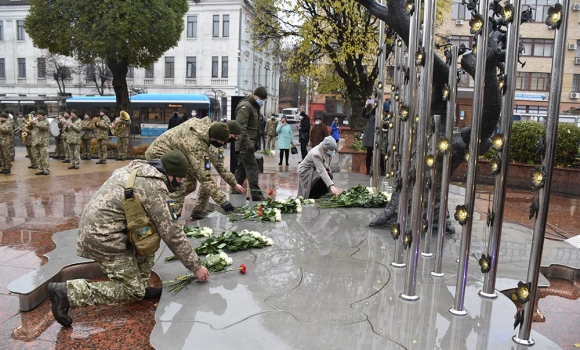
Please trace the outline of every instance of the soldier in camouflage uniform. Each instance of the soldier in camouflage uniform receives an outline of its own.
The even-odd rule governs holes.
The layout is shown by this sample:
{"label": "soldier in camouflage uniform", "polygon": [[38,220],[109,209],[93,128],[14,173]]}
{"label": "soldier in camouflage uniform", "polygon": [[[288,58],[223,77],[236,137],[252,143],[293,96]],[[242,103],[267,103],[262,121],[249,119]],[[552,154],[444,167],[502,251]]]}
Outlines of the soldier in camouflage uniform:
{"label": "soldier in camouflage uniform", "polygon": [[100,117],[99,115],[100,120],[97,125],[96,134],[98,155],[100,160],[95,163],[97,164],[106,164],[107,160],[107,144],[110,126],[111,124],[110,120],[106,114],[104,110],[100,110]]}
{"label": "soldier in camouflage uniform", "polygon": [[13,138],[13,122],[6,113],[2,112],[0,115],[0,165],[2,169],[1,173],[6,174],[10,174],[12,165],[11,164],[12,159],[10,155],[10,138],[14,139]]}
{"label": "soldier in camouflage uniform", "polygon": [[270,119],[266,123],[265,129],[267,137],[267,141],[266,148],[273,150],[275,149],[276,142],[276,137],[277,135],[276,130],[278,123],[279,122],[275,119],[275,115],[271,115]]}
{"label": "soldier in camouflage uniform", "polygon": [[126,160],[128,151],[130,132],[131,119],[125,119],[121,117],[117,117],[115,121],[116,124],[125,124],[125,128],[117,137],[117,156],[116,160]]}
{"label": "soldier in camouflage uniform", "polygon": [[[173,149],[178,149],[186,155],[190,164],[187,175],[180,189],[171,195],[175,202],[175,210],[180,216],[185,196],[196,190],[198,180],[206,188],[212,198],[227,212],[231,211],[235,208],[227,199],[226,195],[221,191],[211,176],[210,145],[221,147],[231,137],[238,137],[230,134],[228,124],[218,122],[214,123],[208,117],[201,119],[191,119],[165,132],[154,140],[145,153],[146,159],[153,159]],[[243,192],[243,187],[233,180],[224,178],[237,192]]]}
{"label": "soldier in camouflage uniform", "polygon": [[8,117],[8,118],[11,122],[11,125],[13,129],[12,132],[12,139],[11,137],[8,141],[9,143],[10,155],[11,161],[14,161],[15,153],[14,133],[13,133],[15,126],[15,121],[13,116],[8,110],[4,110],[4,113],[6,113]]}
{"label": "soldier in camouflage uniform", "polygon": [[62,149],[63,149],[64,157],[63,163],[70,163],[71,155],[69,154],[68,141],[67,143],[68,130],[68,126],[70,123],[70,119],[71,117],[68,111],[64,111],[63,116],[64,114],[64,118],[61,119],[58,125],[61,131],[60,136],[60,141]]}
{"label": "soldier in camouflage uniform", "polygon": [[198,281],[206,282],[210,275],[207,269],[201,265],[201,261],[190,244],[171,206],[172,201],[169,197],[169,192],[175,189],[182,177],[187,176],[188,162],[185,156],[178,150],[173,150],[156,159],[150,161],[136,160],[124,167],[117,169],[88,202],[81,216],[79,226],[77,254],[82,257],[95,260],[103,272],[108,275],[110,281],[92,282],[85,279],[78,279],[49,284],[48,289],[54,317],[62,326],[70,327],[73,319],[68,315],[69,308],[85,307],[91,305],[107,305],[158,298],[162,289],[149,286],[149,281],[154,263],[155,252],[147,256],[138,255],[128,238],[128,229],[124,206],[124,190],[132,171],[136,169],[137,173],[133,188],[133,193],[150,219],[150,224],[155,226],[160,237],[185,267],[193,271]]}
{"label": "soldier in camouflage uniform", "polygon": [[63,133],[62,130],[62,126],[64,119],[64,113],[60,112],[57,118],[59,129],[59,135],[54,137],[55,141],[55,146],[54,159],[60,159],[64,160],[65,159],[65,155],[63,145],[62,137]]}
{"label": "soldier in camouflage uniform", "polygon": [[[31,163],[31,165],[27,167],[30,169],[38,169],[38,160],[34,158],[34,153],[32,147],[32,136],[30,130],[26,133],[28,134],[24,143],[26,148],[27,155]],[[37,112],[33,111],[28,115],[28,119],[30,123],[35,117],[36,113]],[[25,131],[24,130],[23,128],[23,134]]]}
{"label": "soldier in camouflage uniform", "polygon": [[37,118],[32,122],[31,130],[23,129],[28,132],[32,131],[31,141],[33,156],[38,163],[39,171],[34,174],[39,175],[49,175],[50,173],[48,152],[49,144],[49,122],[45,117],[46,113],[42,110],[37,111]]}
{"label": "soldier in camouflage uniform", "polygon": [[[15,122],[15,129],[17,129],[22,125],[24,124],[26,120],[21,112],[19,112]],[[18,137],[20,138],[22,144],[22,142],[21,133],[19,133]]]}
{"label": "soldier in camouflage uniform", "polygon": [[237,182],[241,184],[247,179],[252,201],[259,201],[266,200],[259,186],[258,181],[259,172],[257,162],[255,156],[259,134],[260,121],[261,117],[260,113],[260,109],[267,97],[267,90],[261,86],[255,89],[253,95],[249,95],[240,101],[236,109],[236,121],[238,121],[241,127],[240,141],[236,141],[236,148],[239,152],[235,176]]}
{"label": "soldier in camouflage uniform", "polygon": [[81,133],[82,129],[81,122],[80,118],[78,118],[76,110],[71,110],[71,117],[69,126],[67,128],[67,142],[68,146],[71,165],[67,169],[79,169],[80,161],[80,151]]}
{"label": "soldier in camouflage uniform", "polygon": [[84,133],[81,137],[82,147],[82,152],[81,159],[91,160],[91,142],[93,138],[93,128],[92,121],[89,114],[85,112],[84,118],[81,123],[81,126]]}

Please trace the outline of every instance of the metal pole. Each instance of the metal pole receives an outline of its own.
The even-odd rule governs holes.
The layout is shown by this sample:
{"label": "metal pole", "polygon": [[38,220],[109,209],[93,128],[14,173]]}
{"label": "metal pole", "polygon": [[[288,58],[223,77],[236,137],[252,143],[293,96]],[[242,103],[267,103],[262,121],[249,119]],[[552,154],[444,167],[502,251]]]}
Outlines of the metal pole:
{"label": "metal pole", "polygon": [[426,257],[432,257],[430,246],[433,229],[434,212],[436,196],[435,196],[437,172],[437,148],[438,144],[441,115],[434,115],[433,124],[434,122],[434,131],[431,137],[431,151],[430,153],[433,157],[433,163],[430,170],[431,184],[429,189],[427,215],[427,230],[425,236],[425,240],[423,252],[421,252],[421,256]]}
{"label": "metal pole", "polygon": [[[398,108],[399,102],[393,96],[398,93],[400,98],[401,82],[401,72],[397,71],[402,66],[403,60],[403,46],[395,45],[395,63],[394,86],[396,88],[396,92],[391,94],[391,110],[392,120],[394,127],[389,130],[388,150],[389,154],[388,162],[386,168],[386,175],[389,180],[389,184],[393,185],[394,175],[397,167],[396,158],[396,153],[399,149],[399,139],[400,121],[398,117]],[[397,42],[402,39],[397,36]]]}
{"label": "metal pole", "polygon": [[[407,120],[403,122],[403,133],[401,149],[401,186],[398,207],[398,223],[400,230],[400,234],[395,247],[395,260],[390,264],[395,267],[405,267],[406,265],[403,261],[403,236],[406,231],[409,195],[409,172],[411,165],[412,130],[414,121],[417,80],[416,67],[414,63],[414,54],[418,45],[418,37],[420,22],[419,15],[420,11],[416,10],[411,17],[410,24],[408,47],[407,68],[409,73],[405,96],[408,112],[408,116]],[[415,0],[415,9],[420,9],[421,0]]]}
{"label": "metal pole", "polygon": [[488,253],[490,257],[490,271],[484,275],[483,289],[479,293],[480,297],[495,298],[498,296],[495,289],[496,276],[503,222],[503,215],[506,192],[506,187],[505,178],[508,172],[510,139],[513,116],[513,109],[515,93],[516,76],[519,52],[519,32],[522,4],[522,0],[514,0],[513,4],[514,10],[512,23],[508,25],[506,52],[505,72],[507,73],[505,84],[507,84],[507,88],[502,107],[501,116],[501,123],[500,130],[504,138],[504,143],[500,158],[500,171],[496,177],[495,181],[493,207],[492,211],[493,219],[491,225],[491,232],[488,243]]}
{"label": "metal pole", "polygon": [[447,211],[450,179],[451,162],[452,158],[451,150],[451,146],[453,134],[453,125],[455,118],[456,107],[457,81],[456,77],[458,56],[458,46],[451,46],[451,55],[452,59],[449,71],[449,78],[448,82],[449,88],[449,98],[447,104],[447,112],[445,136],[448,142],[448,150],[444,153],[442,161],[442,172],[439,219],[438,239],[437,246],[437,252],[435,258],[435,264],[434,271],[430,274],[435,277],[443,277],[442,266],[442,259],[444,244],[444,238],[446,230]]}
{"label": "metal pole", "polygon": [[468,150],[469,154],[466,189],[466,202],[465,204],[468,216],[467,221],[463,227],[461,241],[454,305],[449,311],[455,315],[466,315],[467,313],[464,308],[464,301],[469,259],[471,238],[473,223],[473,217],[476,187],[476,170],[479,150],[481,125],[482,121],[486,58],[488,35],[488,25],[489,1],[485,0],[479,1],[479,9],[478,13],[483,17],[483,22],[482,29],[476,37],[477,44],[476,67],[474,81],[473,115],[472,116],[470,145]]}
{"label": "metal pole", "polygon": [[[385,25],[384,21],[381,21],[379,29],[380,33],[379,40],[379,48],[380,52],[378,60],[379,70],[378,84],[379,85],[376,91],[377,105],[375,112],[375,130],[373,146],[373,161],[372,186],[379,192],[379,181],[381,174],[380,169],[380,165],[383,160],[381,156],[382,142],[383,135],[382,130],[382,116],[384,96],[384,69],[386,52],[385,54]],[[380,1],[384,5],[385,0]]]}
{"label": "metal pole", "polygon": [[[437,4],[437,0],[425,1],[423,10],[424,14],[423,42],[424,66],[421,73],[421,86],[419,106],[419,118],[416,137],[416,170],[415,174],[416,178],[413,189],[411,232],[412,238],[411,246],[408,253],[408,265],[407,272],[406,287],[400,298],[407,300],[416,300],[420,297],[415,293],[417,263],[419,252],[423,223],[423,209],[424,183],[426,166],[425,162],[427,149],[428,127],[431,117],[431,97],[433,74],[434,48],[435,11]],[[415,1],[415,11],[420,12],[420,1]],[[409,56],[414,58],[413,52],[409,52]]]}
{"label": "metal pole", "polygon": [[534,345],[534,340],[530,338],[532,318],[538,294],[538,283],[547,218],[550,198],[552,174],[554,165],[554,157],[557,134],[563,75],[568,19],[568,12],[570,8],[569,0],[562,0],[561,4],[563,8],[561,16],[561,25],[555,34],[554,54],[552,61],[550,95],[546,125],[546,146],[545,157],[542,163],[545,174],[545,184],[539,189],[538,198],[539,205],[537,217],[535,221],[527,280],[530,288],[530,297],[528,302],[523,305],[524,317],[518,335],[513,337],[515,343],[527,345]]}

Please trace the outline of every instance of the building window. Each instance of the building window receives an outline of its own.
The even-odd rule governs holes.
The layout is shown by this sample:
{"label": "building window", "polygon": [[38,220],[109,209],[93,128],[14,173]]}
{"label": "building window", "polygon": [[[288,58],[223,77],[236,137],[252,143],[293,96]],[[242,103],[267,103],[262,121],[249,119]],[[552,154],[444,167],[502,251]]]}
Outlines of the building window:
{"label": "building window", "polygon": [[148,68],[146,68],[145,73],[145,79],[153,79],[154,77],[154,64],[150,64]]}
{"label": "building window", "polygon": [[223,25],[222,36],[225,37],[229,37],[229,26],[230,24],[229,19],[229,15],[223,15]]}
{"label": "building window", "polygon": [[454,45],[455,45],[459,46],[463,44],[466,48],[471,48],[473,45],[474,37],[472,36],[457,36],[453,35],[451,36],[450,37],[450,42]]}
{"label": "building window", "polygon": [[25,40],[25,39],[24,20],[17,20],[17,40]]}
{"label": "building window", "polygon": [[212,78],[218,78],[218,69],[219,61],[218,63],[219,57],[217,56],[212,56]]}
{"label": "building window", "polygon": [[541,91],[548,91],[549,89],[550,74],[548,73],[517,72],[516,81],[516,90]]}
{"label": "building window", "polygon": [[222,56],[222,68],[221,77],[224,78],[228,78],[228,56]]}
{"label": "building window", "polygon": [[18,58],[18,78],[26,78],[26,59],[24,58]]}
{"label": "building window", "polygon": [[5,72],[5,58],[0,58],[0,78],[4,78],[6,77]]}
{"label": "building window", "polygon": [[549,57],[552,57],[553,53],[554,39],[537,39],[525,38],[521,40],[521,43],[524,47],[524,51],[521,56]]}
{"label": "building window", "polygon": [[469,20],[472,18],[471,13],[467,8],[466,3],[463,2],[463,0],[454,0],[454,2],[452,8],[452,19],[457,20],[455,19]]}
{"label": "building window", "polygon": [[4,41],[4,21],[2,20],[0,20],[0,41]]}
{"label": "building window", "polygon": [[190,38],[197,38],[197,15],[193,15],[195,16],[188,16],[187,19],[187,37]]}
{"label": "building window", "polygon": [[219,15],[213,15],[213,37],[219,37]]}
{"label": "building window", "polygon": [[40,78],[46,78],[46,59],[44,58],[37,58],[37,77]]}
{"label": "building window", "polygon": [[580,74],[574,74],[573,76],[572,91],[575,92],[580,92]]}
{"label": "building window", "polygon": [[126,79],[134,79],[134,69],[135,71],[134,67],[128,67],[128,71],[126,77]]}
{"label": "building window", "polygon": [[165,57],[165,78],[174,78],[174,68],[175,62],[174,57],[170,56],[171,57]]}
{"label": "building window", "polygon": [[186,78],[196,78],[196,57],[194,56],[188,56],[186,59]]}

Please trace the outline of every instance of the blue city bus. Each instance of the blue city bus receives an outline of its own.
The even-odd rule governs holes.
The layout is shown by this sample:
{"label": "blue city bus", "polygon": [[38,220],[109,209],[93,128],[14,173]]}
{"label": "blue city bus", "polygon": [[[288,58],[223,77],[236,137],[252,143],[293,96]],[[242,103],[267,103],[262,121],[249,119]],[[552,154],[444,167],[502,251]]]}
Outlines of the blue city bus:
{"label": "blue city bus", "polygon": [[[207,116],[212,117],[211,112],[211,103],[210,98],[202,94],[139,94],[130,96],[131,106],[131,111],[127,111],[131,116],[132,120],[131,131],[132,134],[153,137],[158,136],[166,130],[170,119],[176,111],[180,117],[184,116],[190,116],[194,110],[199,118]],[[84,113],[89,113],[90,117],[98,116],[100,110],[104,109],[111,120],[119,116],[120,111],[116,111],[116,96],[79,96],[66,99],[66,106],[67,110],[75,109],[79,115],[84,115]]]}

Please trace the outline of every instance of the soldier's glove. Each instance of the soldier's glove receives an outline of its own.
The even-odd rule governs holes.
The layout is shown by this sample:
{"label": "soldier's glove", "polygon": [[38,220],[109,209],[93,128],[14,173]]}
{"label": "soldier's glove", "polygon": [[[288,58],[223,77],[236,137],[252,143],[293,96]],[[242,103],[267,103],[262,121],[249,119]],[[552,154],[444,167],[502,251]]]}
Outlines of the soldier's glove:
{"label": "soldier's glove", "polygon": [[231,202],[227,201],[222,204],[221,203],[221,207],[226,213],[234,211],[235,208],[234,207]]}

